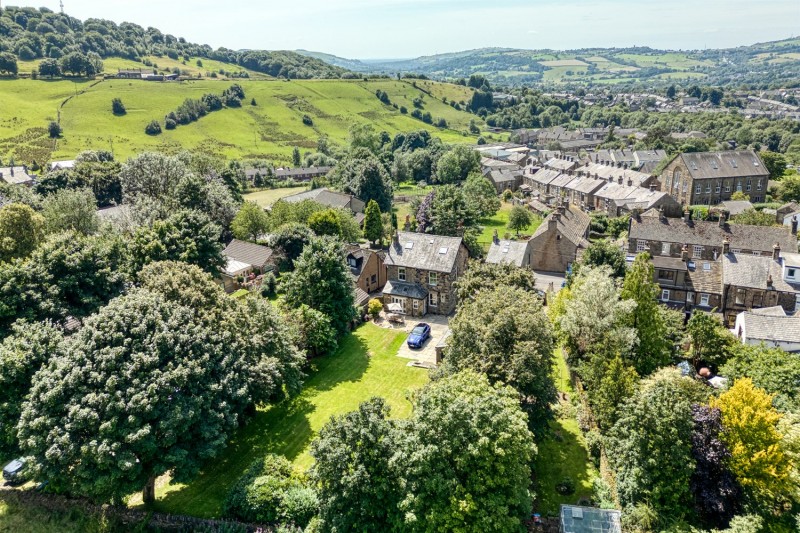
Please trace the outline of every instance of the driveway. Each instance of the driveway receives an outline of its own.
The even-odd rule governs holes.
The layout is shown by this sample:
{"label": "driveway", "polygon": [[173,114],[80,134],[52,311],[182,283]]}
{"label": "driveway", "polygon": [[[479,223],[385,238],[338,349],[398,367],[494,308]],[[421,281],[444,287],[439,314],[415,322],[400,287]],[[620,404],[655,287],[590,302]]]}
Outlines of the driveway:
{"label": "driveway", "polygon": [[536,288],[545,292],[549,292],[552,291],[556,293],[560,291],[562,282],[565,280],[565,274],[557,272],[534,271],[535,283]]}
{"label": "driveway", "polygon": [[417,324],[421,322],[429,324],[431,328],[431,336],[426,342],[421,349],[413,349],[409,348],[405,340],[398,351],[397,356],[420,362],[426,365],[436,365],[435,347],[449,330],[448,322],[448,318],[440,315],[428,315],[420,319],[413,319],[406,316],[405,328],[406,334],[410,333]]}

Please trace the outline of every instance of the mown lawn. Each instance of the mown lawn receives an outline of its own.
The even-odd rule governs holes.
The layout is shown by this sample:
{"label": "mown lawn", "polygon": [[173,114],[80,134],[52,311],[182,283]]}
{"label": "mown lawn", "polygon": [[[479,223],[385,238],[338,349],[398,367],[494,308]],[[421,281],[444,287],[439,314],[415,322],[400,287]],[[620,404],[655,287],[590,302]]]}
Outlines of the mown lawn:
{"label": "mown lawn", "polygon": [[242,197],[247,201],[255,202],[262,207],[268,207],[274,204],[278,200],[287,196],[302,192],[306,190],[306,186],[300,186],[296,187],[292,187],[271,189],[267,189],[246,194]]}
{"label": "mown lawn", "polygon": [[14,497],[13,493],[0,493],[0,533],[84,533],[88,532],[99,533],[114,533],[135,530],[137,525],[130,525],[124,528],[114,520],[102,515],[90,515],[76,507],[66,511],[53,511],[36,505],[22,504]]}
{"label": "mown lawn", "polygon": [[[259,411],[256,415],[235,437],[219,459],[205,469],[200,476],[188,485],[169,484],[163,479],[157,488],[158,501],[153,509],[160,511],[206,517],[220,517],[223,501],[229,488],[254,460],[268,453],[283,454],[299,468],[306,469],[312,465],[309,446],[317,431],[333,416],[354,410],[362,402],[374,396],[384,397],[391,407],[393,417],[407,417],[412,410],[406,394],[428,382],[427,371],[406,366],[408,361],[395,355],[406,333],[365,324],[344,339],[338,351],[332,356],[315,360],[302,392],[298,397]],[[142,502],[137,494],[129,503],[134,506]]]}
{"label": "mown lawn", "polygon": [[[576,504],[580,498],[591,498],[593,481],[599,474],[589,456],[583,436],[579,428],[573,410],[568,402],[562,402],[562,415],[550,423],[552,434],[538,444],[538,454],[534,464],[534,471],[537,483],[534,510],[545,516],[558,516],[561,504]],[[558,390],[570,396],[574,394],[566,364],[560,348],[554,354],[555,363],[554,377]],[[566,476],[575,482],[575,494],[565,496],[556,492],[555,488]]]}
{"label": "mown lawn", "polygon": [[[493,216],[479,221],[482,228],[482,232],[478,239],[479,244],[487,251],[491,244],[494,230],[496,229],[501,240],[507,232],[511,239],[515,239],[516,233],[507,228],[509,214],[512,208],[511,204],[503,202],[499,211]],[[531,235],[538,227],[541,223],[542,219],[534,215],[532,224],[520,232],[520,235]]]}

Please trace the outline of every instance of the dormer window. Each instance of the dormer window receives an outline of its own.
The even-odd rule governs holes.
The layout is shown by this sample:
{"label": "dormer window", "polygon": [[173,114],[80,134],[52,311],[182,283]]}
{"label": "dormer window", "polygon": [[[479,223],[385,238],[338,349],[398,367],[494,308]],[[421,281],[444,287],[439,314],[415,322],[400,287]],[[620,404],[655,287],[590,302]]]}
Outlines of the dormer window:
{"label": "dormer window", "polygon": [[796,274],[796,269],[794,268],[788,268],[787,271],[787,278],[795,278]]}

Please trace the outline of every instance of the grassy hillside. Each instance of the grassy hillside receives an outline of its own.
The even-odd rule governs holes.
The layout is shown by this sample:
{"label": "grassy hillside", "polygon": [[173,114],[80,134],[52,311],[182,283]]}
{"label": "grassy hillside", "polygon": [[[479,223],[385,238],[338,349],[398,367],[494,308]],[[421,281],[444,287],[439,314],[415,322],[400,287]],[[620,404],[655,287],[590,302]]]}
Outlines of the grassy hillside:
{"label": "grassy hillside", "polygon": [[[475,143],[476,137],[463,135],[474,116],[454,109],[404,81],[376,80],[239,81],[247,95],[241,109],[224,109],[210,114],[196,122],[151,137],[144,133],[144,126],[153,119],[160,120],[187,98],[197,98],[208,92],[220,94],[231,83],[208,79],[175,83],[162,83],[124,80],[86,81],[0,79],[0,160],[30,163],[73,157],[84,149],[112,149],[119,159],[141,151],[156,149],[168,152],[191,149],[233,158],[258,157],[287,162],[294,146],[313,151],[320,135],[327,134],[334,143],[344,144],[352,123],[368,123],[390,133],[425,128],[449,143]],[[434,128],[379,102],[375,95],[376,90],[386,91],[392,103],[412,109],[414,98],[422,97],[425,111],[448,120],[448,129]],[[60,120],[63,130],[63,137],[55,141],[47,137],[46,127],[50,120]],[[120,97],[128,110],[126,116],[113,116],[110,101]],[[302,123],[303,114],[312,117],[313,125],[307,126]],[[454,91],[448,86],[440,89],[442,93]],[[249,105],[253,97],[258,105]]]}

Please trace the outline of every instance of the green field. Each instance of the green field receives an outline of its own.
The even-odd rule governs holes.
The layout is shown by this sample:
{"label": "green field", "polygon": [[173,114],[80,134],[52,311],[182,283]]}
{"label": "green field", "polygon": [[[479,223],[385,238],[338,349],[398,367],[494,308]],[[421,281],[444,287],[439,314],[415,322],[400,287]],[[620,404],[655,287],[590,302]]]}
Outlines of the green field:
{"label": "green field", "polygon": [[[294,146],[312,152],[320,135],[327,134],[333,143],[345,144],[352,123],[368,123],[391,134],[425,128],[448,143],[474,143],[477,137],[464,134],[474,116],[431,98],[405,81],[377,80],[238,81],[247,93],[243,108],[215,111],[195,122],[157,136],[146,136],[143,128],[153,119],[160,120],[188,98],[200,98],[205,92],[221,93],[231,82],[204,79],[183,82],[165,83],[124,80],[88,81],[0,79],[0,161],[14,158],[17,163],[45,162],[58,159],[70,159],[84,149],[112,149],[119,160],[146,150],[158,150],[170,153],[188,149],[228,158],[261,158],[288,163]],[[422,96],[425,110],[448,121],[449,129],[440,129],[427,125],[380,102],[375,95],[376,90],[385,90],[394,104],[412,109],[412,99]],[[49,121],[60,119],[64,136],[56,142],[48,138],[46,128]],[[125,116],[113,116],[110,101],[120,97],[128,110]],[[303,115],[313,118],[313,126],[303,125]],[[253,97],[258,105],[249,105]]]}
{"label": "green field", "polygon": [[[200,476],[188,485],[168,484],[166,478],[160,479],[157,488],[158,499],[154,510],[205,517],[219,516],[227,490],[254,460],[268,453],[285,454],[298,468],[307,469],[313,462],[307,449],[316,432],[333,416],[354,410],[362,402],[374,396],[384,397],[391,407],[393,417],[407,417],[411,412],[411,405],[407,398],[408,392],[424,385],[428,380],[427,370],[406,366],[408,361],[396,356],[397,350],[405,339],[405,332],[387,329],[366,323],[342,341],[339,349],[334,355],[313,361],[314,369],[310,372],[301,394],[295,398],[259,411],[254,418],[237,434],[221,457],[202,472]],[[142,502],[137,494],[129,504],[136,505]]]}
{"label": "green field", "polygon": [[260,206],[265,208],[271,206],[278,200],[287,196],[301,192],[302,192],[308,188],[304,186],[297,187],[292,187],[272,189],[267,189],[246,194],[242,197],[247,201],[255,202]]}
{"label": "green field", "polygon": [[[479,221],[482,228],[482,232],[478,239],[478,243],[487,251],[492,241],[494,230],[496,229],[501,239],[508,233],[510,238],[515,239],[515,233],[507,228],[509,214],[512,208],[511,204],[503,202],[500,209],[494,216]],[[542,221],[541,217],[533,216],[533,223],[524,230],[520,232],[520,235],[531,235],[538,227]]]}
{"label": "green field", "polygon": [[[544,516],[558,516],[560,504],[576,504],[580,498],[591,498],[593,480],[598,477],[598,473],[588,454],[583,436],[580,430],[572,408],[568,401],[562,401],[559,416],[550,423],[552,434],[538,444],[538,454],[533,467],[537,486],[534,508]],[[554,355],[555,363],[554,376],[558,390],[571,396],[575,393],[570,382],[566,362],[559,348]],[[564,496],[555,491],[555,485],[567,476],[575,482],[576,490],[574,494]]]}

